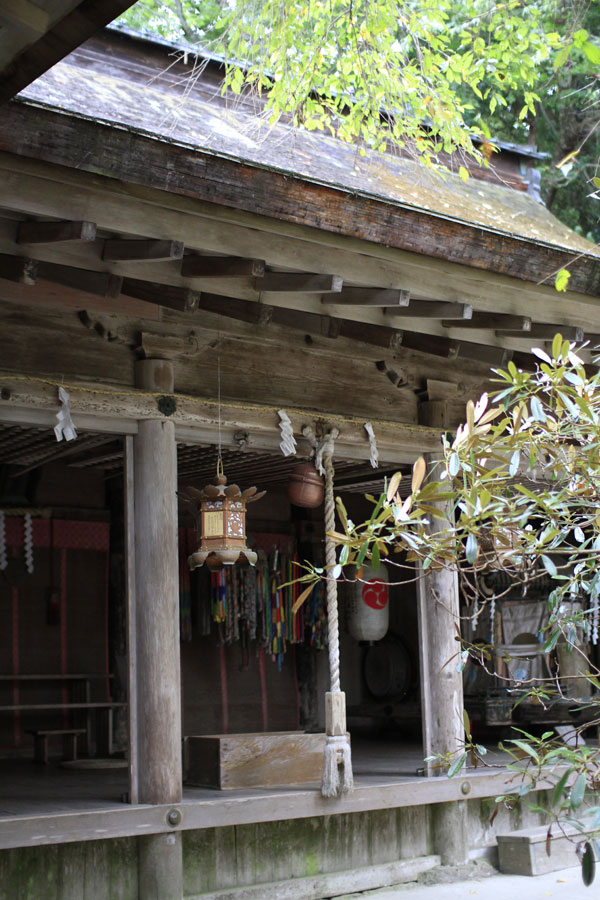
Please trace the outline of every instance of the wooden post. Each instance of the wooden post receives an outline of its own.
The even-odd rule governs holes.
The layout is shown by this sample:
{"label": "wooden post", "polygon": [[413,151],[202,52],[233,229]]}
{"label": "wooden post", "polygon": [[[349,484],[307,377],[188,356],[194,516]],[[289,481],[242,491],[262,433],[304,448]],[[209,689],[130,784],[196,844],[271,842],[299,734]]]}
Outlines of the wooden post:
{"label": "wooden post", "polygon": [[[437,571],[428,570],[417,583],[423,737],[424,757],[460,751],[464,741],[462,672],[457,672],[456,659],[452,659],[460,649],[456,629],[460,626],[458,580],[456,571],[448,568]],[[441,854],[443,864],[456,864],[465,862],[468,854],[464,801],[457,803],[442,803],[433,805],[434,852]],[[433,518],[429,527],[433,531],[443,530],[451,512],[446,506],[440,506],[439,517]],[[434,761],[424,763],[427,776],[445,776],[445,769]],[[435,456],[428,455],[428,464],[435,462]]]}
{"label": "wooden post", "polygon": [[[133,438],[134,534],[133,546],[134,562],[135,617],[134,688],[130,695],[136,709],[132,711],[135,764],[133,770],[137,778],[137,803],[180,803],[182,791],[181,719],[177,524],[177,455],[173,421],[161,416],[157,409],[157,419],[138,422],[138,434]],[[181,833],[168,834],[150,835],[139,838],[139,900],[180,900],[183,894]],[[154,359],[136,362],[136,385],[144,390],[167,394],[174,391],[173,363]]]}

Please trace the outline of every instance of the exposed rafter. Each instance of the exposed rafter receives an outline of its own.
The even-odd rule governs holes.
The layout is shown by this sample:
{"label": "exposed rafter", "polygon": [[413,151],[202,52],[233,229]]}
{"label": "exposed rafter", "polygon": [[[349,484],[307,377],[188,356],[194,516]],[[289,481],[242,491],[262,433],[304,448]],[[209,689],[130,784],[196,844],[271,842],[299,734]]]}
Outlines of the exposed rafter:
{"label": "exposed rafter", "polygon": [[28,285],[35,285],[38,269],[38,261],[23,257],[18,257],[5,254],[0,254],[0,278]]}
{"label": "exposed rafter", "polygon": [[271,272],[265,274],[256,287],[261,293],[293,293],[297,292],[321,294],[330,293],[340,293],[343,286],[343,279],[337,275],[325,275],[305,273],[279,273]]}
{"label": "exposed rafter", "polygon": [[263,277],[265,273],[265,261],[258,259],[248,259],[240,257],[218,257],[195,255],[188,255],[183,258],[181,270],[182,276],[192,278],[223,278],[246,277]]}
{"label": "exposed rafter", "polygon": [[40,244],[79,241],[93,241],[96,237],[96,224],[89,221],[25,221],[19,223],[17,234],[17,244]]}
{"label": "exposed rafter", "polygon": [[178,241],[145,239],[113,239],[104,241],[102,259],[109,261],[127,261],[131,262],[142,261],[178,260],[183,258],[184,244]]}
{"label": "exposed rafter", "polygon": [[584,340],[584,329],[580,327],[555,324],[545,324],[533,323],[529,331],[525,332],[506,329],[497,329],[495,333],[499,337],[516,337],[531,338],[543,340],[552,340],[557,331],[561,333],[565,339],[580,342]]}
{"label": "exposed rafter", "polygon": [[401,290],[361,287],[345,287],[334,297],[322,297],[323,304],[333,304],[343,306],[386,307],[406,307],[410,300],[410,292]]}
{"label": "exposed rafter", "polygon": [[188,288],[166,285],[125,277],[121,289],[123,294],[154,304],[184,312],[192,312],[198,308],[201,293]]}
{"label": "exposed rafter", "polygon": [[410,300],[407,307],[397,309],[385,308],[385,315],[393,318],[405,317],[455,320],[470,320],[473,313],[472,305],[465,303],[458,303],[418,300]]}
{"label": "exposed rafter", "polygon": [[443,320],[442,324],[446,327],[466,329],[477,329],[510,330],[527,332],[531,332],[532,321],[529,317],[515,315],[483,312],[474,310],[470,319],[458,322],[454,320]]}

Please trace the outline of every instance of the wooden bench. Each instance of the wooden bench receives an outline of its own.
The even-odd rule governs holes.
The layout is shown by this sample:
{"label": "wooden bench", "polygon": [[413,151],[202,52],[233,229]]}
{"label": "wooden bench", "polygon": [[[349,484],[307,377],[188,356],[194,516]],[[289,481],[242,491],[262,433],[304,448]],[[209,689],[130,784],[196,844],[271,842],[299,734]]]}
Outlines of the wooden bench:
{"label": "wooden bench", "polygon": [[73,761],[77,759],[77,749],[78,736],[86,734],[86,728],[80,729],[32,729],[27,731],[34,736],[34,761],[43,764],[48,764],[48,741],[49,737],[62,736],[63,740],[63,759]]}

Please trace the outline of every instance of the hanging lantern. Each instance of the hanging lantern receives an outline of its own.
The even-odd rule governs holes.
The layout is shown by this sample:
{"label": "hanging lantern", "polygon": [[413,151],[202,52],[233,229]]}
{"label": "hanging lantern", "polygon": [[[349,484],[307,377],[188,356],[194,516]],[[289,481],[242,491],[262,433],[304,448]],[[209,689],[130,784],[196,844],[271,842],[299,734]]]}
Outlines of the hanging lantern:
{"label": "hanging lantern", "polygon": [[361,579],[351,582],[348,587],[347,610],[348,617],[347,621],[349,633],[358,641],[377,641],[382,639],[388,631],[389,623],[389,596],[388,573],[385,566],[381,565],[376,571],[369,566],[363,567]]}
{"label": "hanging lantern", "polygon": [[201,536],[201,547],[187,559],[190,569],[201,567],[206,562],[208,568],[213,569],[234,565],[243,557],[250,565],[255,565],[258,555],[247,548],[245,527],[246,505],[263,497],[266,491],[257,493],[257,487],[251,487],[243,491],[235,484],[227,486],[227,479],[223,472],[221,461],[219,460],[215,485],[207,485],[201,490],[191,487],[186,488],[184,492],[188,503],[194,508],[198,531]]}
{"label": "hanging lantern", "polygon": [[315,466],[310,462],[306,462],[295,467],[290,474],[288,485],[288,498],[293,505],[306,508],[317,508],[322,504],[324,496],[324,483]]}

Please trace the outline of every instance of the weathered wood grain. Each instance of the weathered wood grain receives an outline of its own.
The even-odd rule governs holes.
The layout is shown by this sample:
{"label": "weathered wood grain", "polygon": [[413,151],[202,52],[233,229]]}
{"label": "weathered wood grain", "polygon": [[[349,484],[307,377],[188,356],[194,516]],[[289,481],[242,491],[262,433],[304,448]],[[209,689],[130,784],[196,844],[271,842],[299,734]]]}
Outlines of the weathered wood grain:
{"label": "weathered wood grain", "polygon": [[[182,772],[181,765],[181,721],[177,531],[177,456],[173,422],[160,417],[157,410],[157,419],[139,422],[138,433],[133,439],[133,476],[134,480],[136,647],[137,750],[138,798],[141,803],[178,803],[181,799]],[[163,360],[147,360],[136,363],[136,385],[143,390],[167,393],[173,389],[173,364]]]}
{"label": "weathered wood grain", "polygon": [[184,250],[184,244],[178,241],[147,239],[111,239],[104,242],[102,258],[108,261],[127,261],[138,262],[182,259]]}
{"label": "weathered wood grain", "polygon": [[572,252],[515,238],[507,234],[488,232],[480,227],[440,217],[373,197],[315,183],[186,147],[159,141],[77,117],[21,104],[3,108],[0,117],[0,149],[68,167],[75,167],[135,184],[168,189],[172,193],[361,239],[538,283],[562,267],[570,268],[570,290],[595,296],[600,293],[600,267],[597,258],[584,256],[574,260]]}
{"label": "weathered wood grain", "polygon": [[346,286],[337,296],[329,298],[325,296],[322,300],[322,304],[334,304],[344,306],[389,307],[409,307],[410,293],[404,290],[352,287]]}
{"label": "weathered wood grain", "polygon": [[[111,22],[132,4],[131,0],[81,0],[72,8],[52,27],[39,36],[37,40],[30,44],[4,67],[0,73],[0,102],[4,103],[104,26]],[[12,1],[16,9],[23,5]],[[39,17],[46,15],[43,10],[39,10]]]}
{"label": "weathered wood grain", "polygon": [[500,337],[506,336],[513,337],[529,338],[543,340],[552,340],[555,334],[559,331],[563,336],[563,338],[580,342],[584,340],[584,329],[579,326],[532,323],[529,331],[525,332],[521,330],[507,329],[496,329],[496,335]]}
{"label": "weathered wood grain", "polygon": [[96,224],[88,221],[73,221],[66,220],[57,222],[35,221],[19,222],[17,233],[17,244],[33,244],[78,241],[92,241],[96,239]]}
{"label": "weathered wood grain", "polygon": [[304,734],[300,732],[268,733],[191,736],[185,737],[187,766],[186,784],[213,787],[225,790],[240,788],[298,785],[320,782],[325,741],[325,734]]}
{"label": "weathered wood grain", "polygon": [[[48,163],[0,153],[0,202],[31,215],[68,216],[76,213],[83,219],[92,207],[99,225],[108,229],[185,241],[187,246],[218,253],[226,246],[240,256],[251,257],[267,256],[269,264],[327,273],[333,268],[348,282],[378,284],[388,288],[409,289],[415,298],[433,298],[454,302],[469,302],[478,310],[495,313],[500,308],[507,314],[521,315],[524,306],[532,317],[544,322],[550,314],[565,322],[574,321],[595,332],[600,331],[600,316],[595,298],[569,291],[559,296],[552,286],[523,281],[352,238],[209,203],[140,186],[124,185],[110,178],[91,177],[88,173],[65,169],[58,171]],[[358,306],[345,311],[343,316],[359,321],[381,323],[381,311]],[[283,295],[273,295],[273,305],[308,305],[303,297],[285,300]],[[256,293],[242,293],[229,287],[223,291],[211,286],[212,291],[256,300]],[[420,319],[420,331],[438,334],[439,323]],[[182,284],[163,277],[164,267],[155,266],[151,279],[164,283]],[[76,245],[68,245],[72,250],[68,262],[74,263]]]}
{"label": "weathered wood grain", "polygon": [[265,273],[265,262],[261,259],[251,259],[228,257],[220,257],[200,256],[193,253],[183,258],[181,273],[186,278],[208,278],[263,277]]}
{"label": "weathered wood grain", "polygon": [[257,288],[262,293],[290,293],[294,292],[322,294],[333,293],[340,293],[343,285],[343,279],[337,275],[322,275],[306,273],[265,273],[264,277],[256,284]]}
{"label": "weathered wood grain", "polygon": [[121,291],[122,283],[122,277],[109,273],[99,272],[46,262],[38,262],[37,270],[39,277],[47,281],[56,283],[75,288],[84,292],[114,299],[118,298]]}
{"label": "weathered wood grain", "polygon": [[122,294],[142,300],[146,303],[151,303],[184,312],[192,312],[198,308],[201,293],[189,288],[158,284],[154,282],[125,277],[122,282],[121,289]]}
{"label": "weathered wood grain", "polygon": [[407,317],[422,318],[469,320],[473,314],[473,309],[470,304],[462,303],[453,303],[419,300],[410,300],[408,307],[396,308],[385,308],[386,317],[393,318]]}
{"label": "weathered wood grain", "polygon": [[442,325],[449,328],[472,329],[511,329],[517,331],[524,331],[529,332],[531,329],[532,319],[526,316],[506,315],[499,313],[482,312],[474,309],[471,318],[460,321],[454,319],[450,320],[443,320]]}
{"label": "weathered wood grain", "polygon": [[[462,672],[456,670],[456,666],[448,663],[457,652],[456,629],[460,624],[458,580],[456,571],[449,567],[438,570],[431,569],[421,575],[417,583],[418,617],[420,654],[421,690],[423,717],[423,749],[425,758],[459,751],[463,745],[464,727],[462,718],[463,702]],[[440,503],[439,514],[428,527],[433,531],[445,528],[449,510]],[[424,763],[427,776],[444,776],[446,771],[433,760]],[[431,462],[435,457],[427,456],[427,461]]]}
{"label": "weathered wood grain", "polygon": [[35,260],[24,257],[15,257],[5,254],[0,254],[0,278],[26,285],[31,286],[36,283],[39,263]]}

